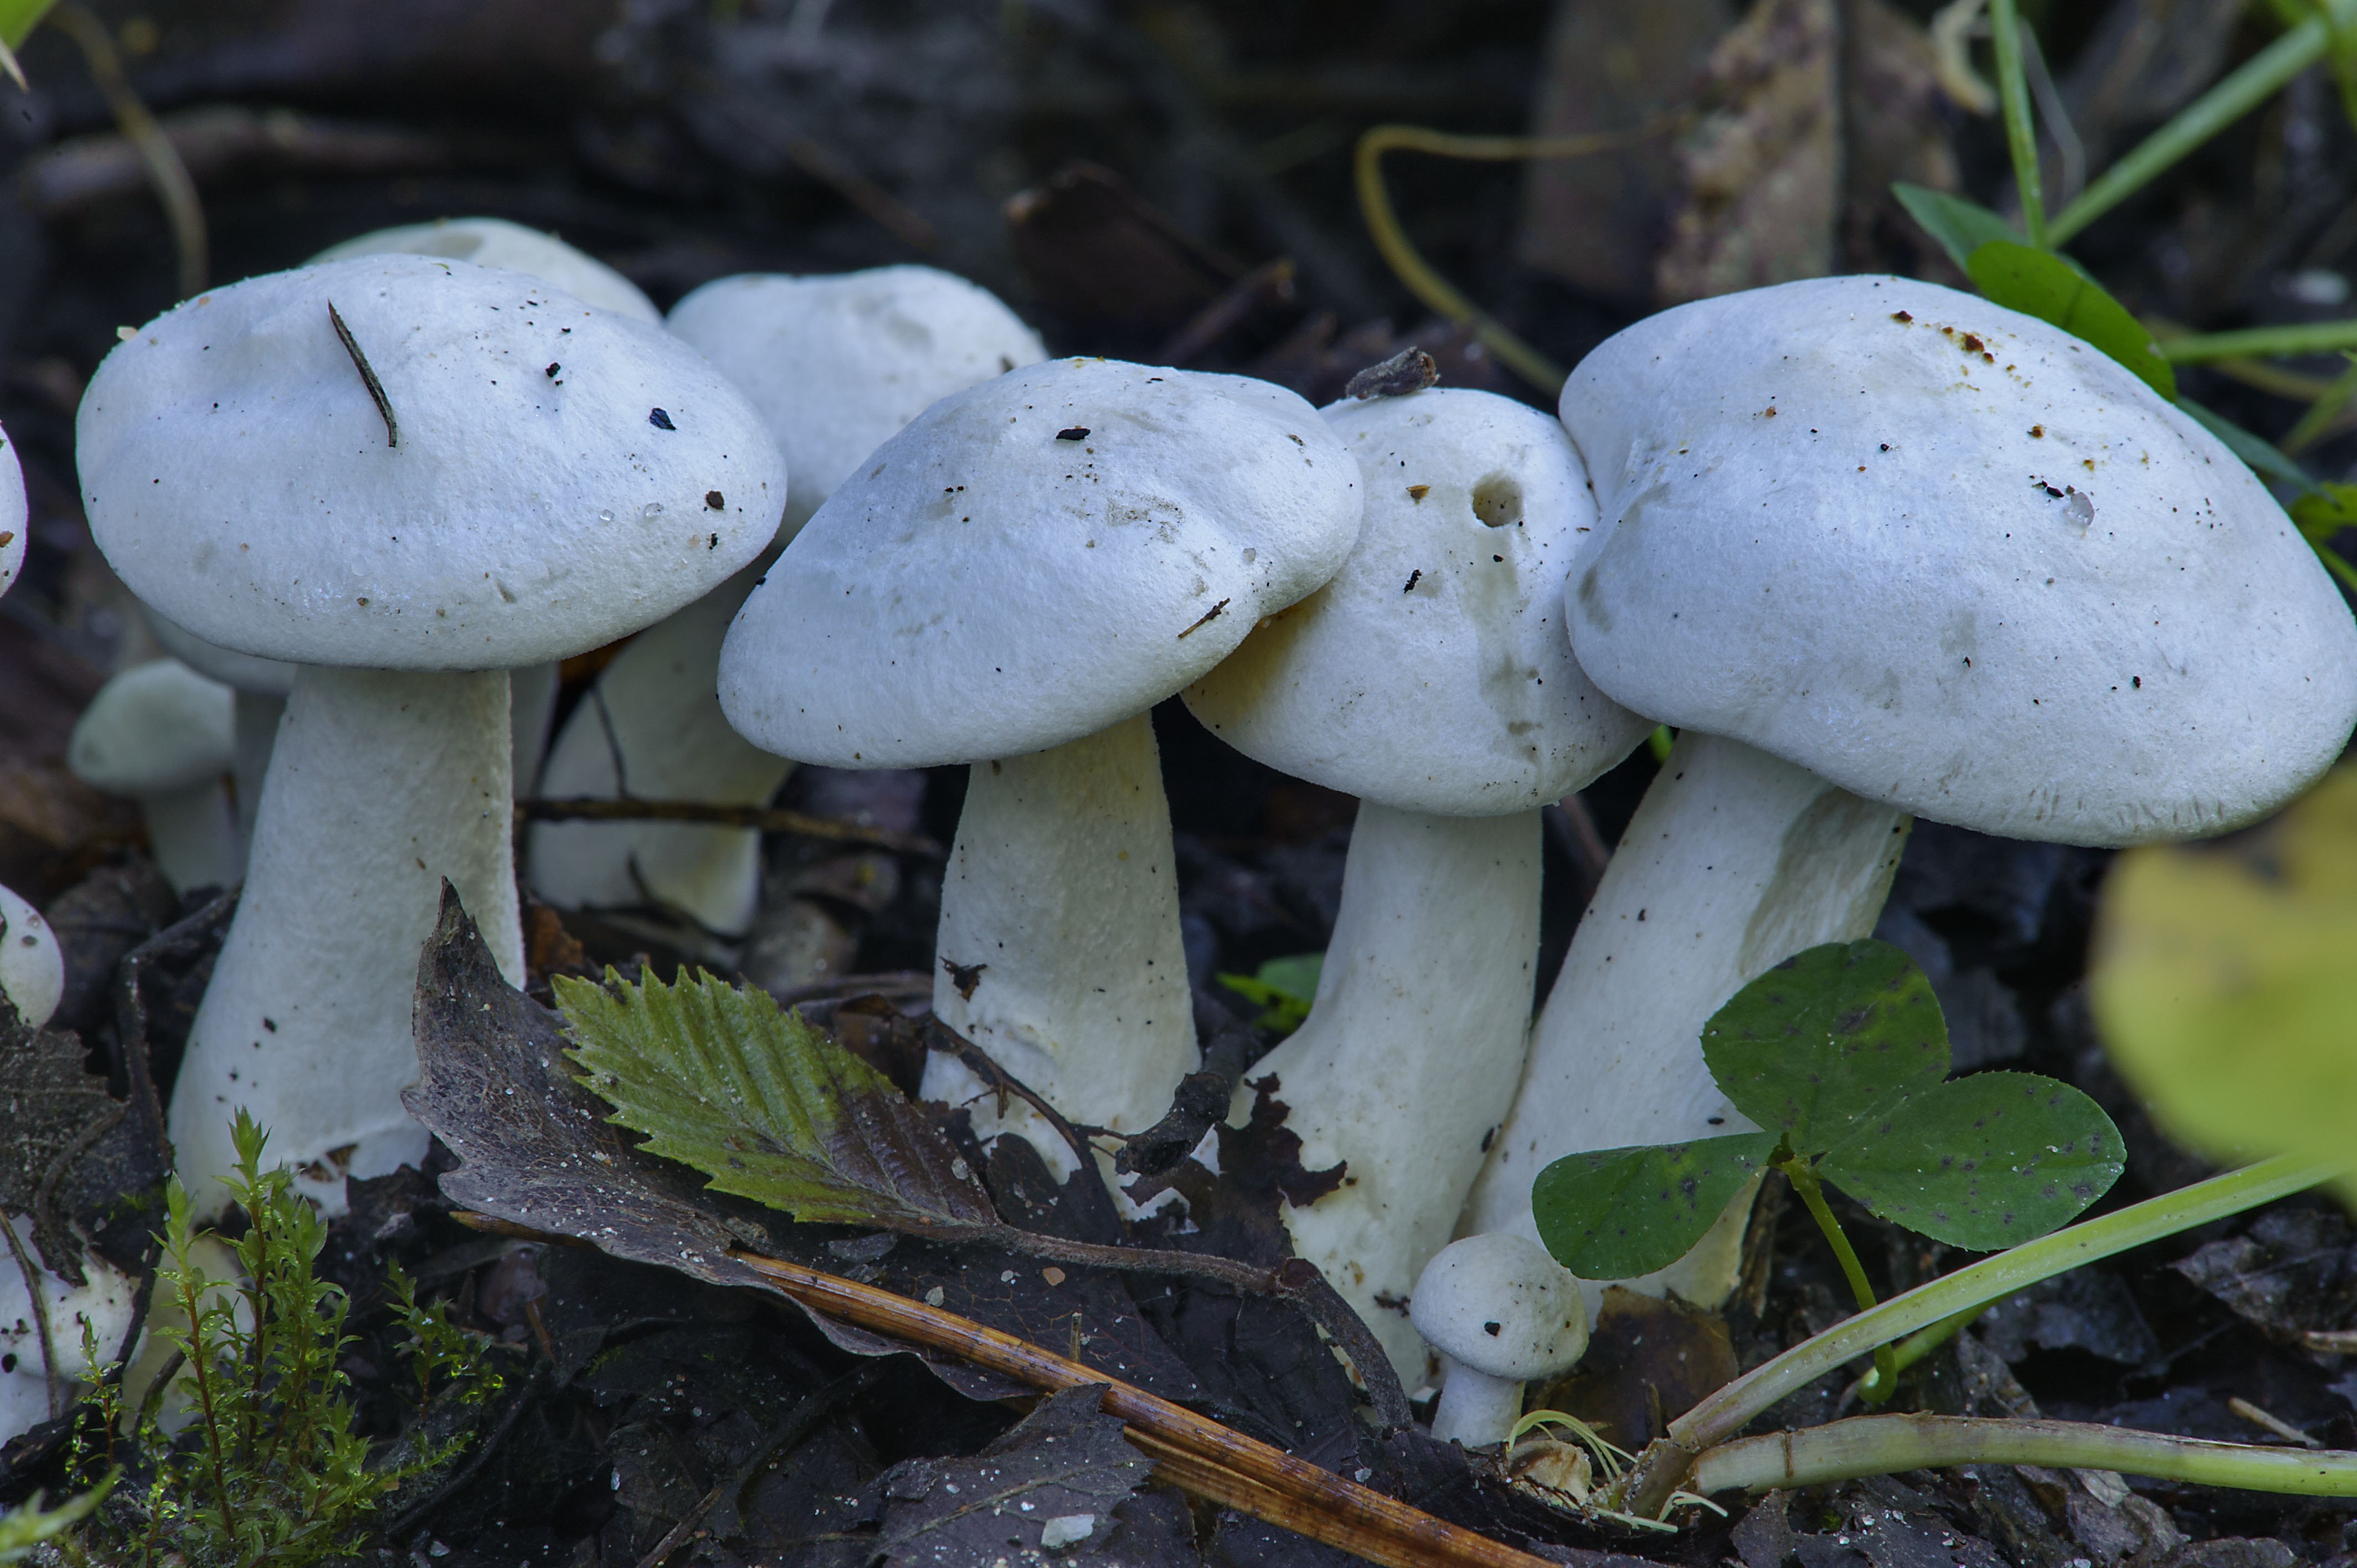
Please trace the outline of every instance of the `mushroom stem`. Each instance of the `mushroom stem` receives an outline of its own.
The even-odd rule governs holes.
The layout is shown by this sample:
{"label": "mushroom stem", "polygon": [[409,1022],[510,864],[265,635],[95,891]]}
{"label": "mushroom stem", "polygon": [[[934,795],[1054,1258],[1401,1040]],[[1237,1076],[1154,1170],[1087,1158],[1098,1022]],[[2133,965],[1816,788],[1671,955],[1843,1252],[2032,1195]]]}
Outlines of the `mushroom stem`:
{"label": "mushroom stem", "polygon": [[[548,755],[539,792],[548,799],[689,800],[716,804],[759,806],[768,804],[796,764],[754,746],[728,725],[715,689],[715,672],[728,628],[759,574],[758,565],[640,634],[601,672],[591,693],[575,709]],[[739,939],[752,923],[759,893],[759,833],[747,829],[649,822],[627,823],[555,822],[534,824],[527,840],[528,877],[537,893],[560,908],[645,910],[653,904],[686,914],[711,938]],[[665,940],[680,941],[683,933],[665,929]]]}
{"label": "mushroom stem", "polygon": [[417,1071],[411,1021],[416,957],[436,919],[442,880],[452,882],[511,982],[523,977],[517,897],[511,868],[509,677],[506,671],[440,674],[304,666],[298,671],[269,768],[243,897],[193,1024],[169,1115],[178,1172],[201,1213],[216,1213],[228,1196],[218,1179],[235,1168],[230,1122],[241,1104],[274,1133],[274,1147],[296,1168],[298,1187],[331,1215],[343,1211],[345,1175],[382,1175],[424,1156],[428,1136],[405,1112],[398,1094]]}
{"label": "mushroom stem", "polygon": [[[944,880],[937,942],[934,1012],[1074,1122],[1130,1133],[1151,1125],[1167,1111],[1178,1083],[1198,1062],[1172,855],[1169,817],[1150,719],[1142,714],[1084,738],[1031,755],[975,763]],[[963,1101],[981,1091],[972,1073],[937,1053],[930,1060],[923,1086],[927,1098]],[[1072,1158],[1054,1136],[1012,1122],[1062,1175]]]}
{"label": "mushroom stem", "polygon": [[[1699,1048],[1702,1026],[1741,986],[1798,950],[1869,935],[1889,890],[1912,819],[1738,741],[1689,730],[1681,736],[1610,860],[1538,1022],[1520,1091],[1467,1208],[1466,1232],[1509,1230],[1534,1237],[1531,1184],[1549,1163],[1575,1152],[1702,1138],[1751,1130],[1714,1082]],[[1696,1249],[1670,1268],[1631,1285],[1716,1306],[1733,1287],[1748,1188]],[[1593,1309],[1601,1284],[1585,1284]]]}
{"label": "mushroom stem", "polygon": [[217,778],[183,789],[155,791],[138,797],[152,854],[157,867],[178,894],[206,886],[233,886],[242,875],[245,848],[227,791]]}
{"label": "mushroom stem", "polygon": [[1489,1375],[1463,1363],[1451,1361],[1434,1416],[1431,1434],[1437,1442],[1457,1442],[1470,1449],[1506,1442],[1521,1412],[1524,1382]]}
{"label": "mushroom stem", "polygon": [[251,844],[264,782],[286,703],[285,695],[238,689],[233,705],[234,757],[231,774],[236,802],[237,825],[242,842]]}
{"label": "mushroom stem", "polygon": [[[1344,1185],[1310,1205],[1282,1211],[1297,1255],[1312,1261],[1374,1332],[1410,1387],[1427,1375],[1425,1344],[1406,1316],[1406,1303],[1424,1265],[1448,1243],[1491,1138],[1510,1107],[1528,1042],[1541,897],[1541,815],[1535,811],[1492,817],[1451,817],[1399,810],[1363,800],[1351,836],[1338,917],[1309,1018],[1247,1076],[1275,1076],[1308,1169],[1347,1162]],[[1240,1084],[1232,1120],[1248,1118],[1255,1090]]]}

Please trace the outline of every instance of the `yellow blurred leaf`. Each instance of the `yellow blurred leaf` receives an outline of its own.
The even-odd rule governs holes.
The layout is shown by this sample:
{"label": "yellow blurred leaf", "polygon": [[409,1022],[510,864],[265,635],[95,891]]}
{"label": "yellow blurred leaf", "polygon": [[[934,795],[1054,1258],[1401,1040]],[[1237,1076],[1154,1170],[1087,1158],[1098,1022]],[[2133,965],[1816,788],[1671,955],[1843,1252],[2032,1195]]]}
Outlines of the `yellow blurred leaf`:
{"label": "yellow blurred leaf", "polygon": [[[2357,765],[2343,765],[2267,826],[2218,847],[2146,847],[2122,854],[2106,886],[2090,973],[2097,1026],[2115,1065],[2167,1132],[2221,1162],[2289,1152],[2357,1163]],[[2357,1205],[2357,1174],[2339,1182],[2343,1197]]]}

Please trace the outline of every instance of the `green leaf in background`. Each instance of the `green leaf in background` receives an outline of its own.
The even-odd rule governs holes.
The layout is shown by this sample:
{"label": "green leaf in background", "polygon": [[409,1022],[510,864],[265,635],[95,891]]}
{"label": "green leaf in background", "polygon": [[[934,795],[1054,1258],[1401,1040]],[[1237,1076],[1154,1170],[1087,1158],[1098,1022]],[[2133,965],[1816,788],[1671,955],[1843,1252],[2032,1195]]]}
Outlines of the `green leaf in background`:
{"label": "green leaf in background", "polygon": [[0,1518],[0,1563],[15,1563],[31,1554],[35,1547],[58,1538],[91,1513],[112,1487],[115,1477],[111,1474],[103,1483],[52,1509],[44,1508],[44,1496],[38,1492],[28,1500]]}
{"label": "green leaf in background", "polygon": [[1316,994],[1324,956],[1323,952],[1276,958],[1264,962],[1253,977],[1221,972],[1216,977],[1219,983],[1265,1008],[1254,1023],[1256,1026],[1289,1034],[1306,1020]]}
{"label": "green leaf in background", "polygon": [[2288,509],[2290,516],[2328,569],[2352,589],[2357,589],[2357,569],[2334,548],[2331,542],[2343,529],[2357,528],[2357,486],[2328,482],[2293,501]]}
{"label": "green leaf in background", "polygon": [[1001,1227],[986,1190],[945,1138],[882,1074],[761,992],[737,989],[701,972],[694,981],[625,983],[610,969],[604,985],[557,976],[554,991],[586,1084],[616,1108],[610,1122],[647,1135],[646,1151],[702,1170],[715,1189],[750,1198],[809,1222],[860,1225],[935,1235]]}
{"label": "green leaf in background", "polygon": [[2024,236],[1996,212],[1964,198],[1900,180],[1890,187],[1895,197],[1921,227],[1943,245],[1959,269],[1969,271],[1968,259],[1981,245],[1995,242],[2021,243]]}
{"label": "green leaf in background", "polygon": [[0,0],[0,42],[12,49],[22,45],[56,0]]}
{"label": "green leaf in background", "polygon": [[1964,264],[1976,287],[1992,302],[2051,323],[2105,353],[2143,380],[2164,398],[2173,402],[2178,397],[2174,371],[2147,328],[2103,288],[2066,259],[2010,239],[1991,240],[1974,249]]}
{"label": "green leaf in background", "polygon": [[14,51],[20,47],[54,4],[56,0],[0,0],[0,69],[22,90],[28,90],[28,85]]}
{"label": "green leaf in background", "polygon": [[[2357,764],[2343,764],[2266,827],[2217,846],[2139,847],[2119,856],[2104,886],[2090,974],[2091,998],[2100,1033],[2116,1068],[2169,1133],[2218,1161],[2288,1152],[2357,1164]],[[2357,1205],[2357,1174],[2339,1183],[2344,1197]]]}
{"label": "green leaf in background", "polygon": [[1688,1144],[1615,1149],[1571,1155],[1548,1165],[1537,1177],[1533,1189],[1534,1212],[1542,1241],[1563,1266],[1578,1277],[1607,1280],[1633,1278],[1666,1267],[1695,1247],[1747,1181],[1763,1170],[1779,1140],[1773,1132],[1721,1136]]}
{"label": "green leaf in background", "polygon": [[2111,1187],[2123,1170],[2124,1144],[2110,1118],[2083,1091],[2048,1077],[2017,1072],[1985,1072],[1916,1092],[1887,1116],[1873,1119],[1824,1155],[1817,1170],[1878,1216],[1949,1245],[1992,1251],[2034,1239],[2069,1221]]}
{"label": "green leaf in background", "polygon": [[2317,482],[2297,463],[2272,444],[2200,404],[2185,398],[2176,399],[2177,406],[2206,429],[2259,476],[2295,486],[2306,494],[2318,491]]}
{"label": "green leaf in background", "polygon": [[1943,1019],[1927,978],[1902,950],[1872,940],[1815,946],[1788,959],[1739,990],[1703,1027],[1702,1052],[1716,1081],[1735,1106],[1760,1127],[1786,1136],[1796,1152],[1813,1155],[1841,1141],[1856,1124],[1895,1100],[1941,1083],[1951,1058]]}
{"label": "green leaf in background", "polygon": [[2345,484],[2327,481],[2294,501],[2287,510],[2305,537],[2315,542],[2325,542],[2344,528],[2357,527],[2357,484]]}

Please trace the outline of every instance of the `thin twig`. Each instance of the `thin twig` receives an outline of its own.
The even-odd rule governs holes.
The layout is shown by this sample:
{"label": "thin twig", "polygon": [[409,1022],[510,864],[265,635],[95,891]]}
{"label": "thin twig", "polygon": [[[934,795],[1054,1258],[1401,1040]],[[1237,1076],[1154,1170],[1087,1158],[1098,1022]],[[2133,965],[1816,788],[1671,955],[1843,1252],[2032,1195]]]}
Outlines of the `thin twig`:
{"label": "thin twig", "polygon": [[812,838],[866,844],[919,858],[942,859],[945,855],[938,842],[926,835],[771,807],[714,804],[705,802],[632,799],[520,799],[513,807],[519,820],[548,822],[576,821],[600,822],[662,821],[791,833]]}
{"label": "thin twig", "polygon": [[398,447],[398,428],[396,417],[383,386],[351,331],[330,300],[327,308],[331,326],[350,357],[377,408],[385,425],[390,449]]}
{"label": "thin twig", "polygon": [[703,1519],[724,1499],[738,1493],[767,1465],[777,1451],[800,1444],[825,1419],[865,1391],[880,1377],[882,1369],[872,1364],[857,1368],[799,1402],[775,1427],[757,1441],[742,1464],[692,1507],[638,1563],[635,1568],[659,1568],[689,1537]]}
{"label": "thin twig", "polygon": [[2310,1449],[2319,1449],[2323,1445],[2317,1438],[2252,1402],[2233,1395],[2227,1402],[2229,1411],[2243,1420],[2290,1443]]}
{"label": "thin twig", "polygon": [[177,258],[178,296],[189,298],[204,289],[210,266],[204,213],[194,181],[178,151],[129,83],[107,26],[82,5],[70,0],[50,11],[49,19],[69,35],[82,53],[93,82],[104,97],[122,134],[136,148],[168,222]]}
{"label": "thin twig", "polygon": [[1364,221],[1375,246],[1403,284],[1421,301],[1450,321],[1470,326],[1478,338],[1527,381],[1551,396],[1559,392],[1567,373],[1561,366],[1478,306],[1432,268],[1406,237],[1383,179],[1381,159],[1389,151],[1401,150],[1482,162],[1576,157],[1638,144],[1673,132],[1682,121],[1669,117],[1631,131],[1549,137],[1462,135],[1397,124],[1375,125],[1361,135],[1355,153],[1354,177]]}
{"label": "thin twig", "polygon": [[1295,264],[1289,257],[1278,257],[1246,273],[1186,323],[1157,352],[1154,363],[1183,367],[1205,351],[1264,302],[1286,302],[1294,297]]}
{"label": "thin twig", "polygon": [[833,979],[791,986],[765,988],[780,1005],[790,1007],[814,1002],[850,998],[866,994],[931,997],[932,976],[923,971],[895,971],[840,975]]}
{"label": "thin twig", "polygon": [[5,1236],[6,1246],[18,1269],[25,1286],[44,1364],[48,1417],[53,1419],[60,1413],[62,1381],[59,1371],[45,1293],[37,1266],[30,1261],[13,1223],[4,1208],[0,1208],[0,1236]]}
{"label": "thin twig", "polygon": [[[1536,1568],[1542,1561],[1423,1512],[1088,1367],[966,1318],[789,1262],[740,1252],[734,1255],[789,1298],[859,1326],[943,1351],[1044,1391],[1103,1385],[1102,1409],[1123,1419],[1141,1450],[1177,1460],[1173,1482],[1327,1544],[1351,1551],[1388,1568],[1430,1568],[1443,1564],[1486,1568]],[[1211,1489],[1222,1484],[1215,1470],[1252,1483],[1222,1498]],[[1304,1508],[1285,1517],[1272,1517],[1270,1495]]]}
{"label": "thin twig", "polygon": [[[1358,1372],[1378,1419],[1387,1430],[1404,1427],[1413,1420],[1405,1392],[1379,1340],[1312,1262],[1296,1257],[1272,1270],[1212,1254],[1087,1243],[1004,1226],[989,1228],[975,1238],[1047,1259],[1125,1272],[1168,1273],[1222,1283],[1244,1293],[1263,1294],[1293,1305],[1341,1350]],[[1096,1151],[1082,1133],[1050,1103],[936,1016],[927,1016],[927,1047],[952,1055],[993,1090],[1020,1098],[1040,1115],[1066,1144],[1083,1170],[1093,1167]],[[1110,1203],[1103,1186],[1091,1189]],[[1109,1213],[1097,1219],[1117,1223]]]}
{"label": "thin twig", "polygon": [[834,190],[865,215],[914,250],[929,252],[938,248],[938,233],[931,222],[830,149],[806,136],[791,136],[784,148],[788,156],[801,170]]}
{"label": "thin twig", "polygon": [[592,682],[587,695],[598,721],[615,778],[614,797],[620,800],[633,799],[633,793],[628,784],[625,759],[617,728],[600,682]]}
{"label": "thin twig", "polygon": [[[954,1356],[1047,1392],[1092,1384],[1106,1387],[1102,1408],[1128,1423],[1128,1438],[1151,1455],[1181,1456],[1165,1467],[1173,1485],[1392,1568],[1537,1568],[1540,1560],[1452,1525],[1119,1380],[1075,1359],[1062,1357],[956,1314],[792,1262],[739,1251],[731,1255],[767,1280],[780,1294],[853,1325]],[[463,1209],[452,1217],[473,1230],[593,1250],[590,1240]],[[1177,1273],[1200,1273],[1203,1256],[1114,1249]]]}

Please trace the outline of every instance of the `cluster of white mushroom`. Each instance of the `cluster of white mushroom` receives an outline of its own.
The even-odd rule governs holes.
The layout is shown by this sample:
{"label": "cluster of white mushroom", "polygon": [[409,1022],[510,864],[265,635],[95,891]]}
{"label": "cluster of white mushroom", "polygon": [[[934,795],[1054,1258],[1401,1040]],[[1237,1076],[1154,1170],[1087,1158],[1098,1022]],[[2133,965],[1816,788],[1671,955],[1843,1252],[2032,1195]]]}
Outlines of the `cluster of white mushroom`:
{"label": "cluster of white mushroom", "polygon": [[[165,870],[184,888],[243,877],[242,901],[196,1021],[170,1112],[181,1175],[202,1201],[229,1165],[231,1110],[253,1111],[321,1204],[425,1151],[397,1094],[414,1073],[409,991],[443,879],[454,883],[511,979],[522,978],[510,801],[534,777],[558,660],[639,631],[546,750],[542,794],[767,802],[797,761],[846,769],[974,765],[942,892],[934,1011],[1074,1122],[1118,1134],[1152,1125],[1199,1059],[1152,707],[1176,694],[1218,736],[1270,766],[1361,799],[1336,929],[1309,1020],[1252,1075],[1286,1102],[1307,1164],[1347,1165],[1340,1189],[1285,1214],[1296,1245],[1361,1313],[1411,1385],[1451,1365],[1435,1430],[1474,1444],[1504,1437],[1525,1380],[1576,1359],[1599,1282],[1573,1282],[1534,1244],[1531,1180],[1566,1153],[1747,1130],[1702,1067],[1699,1026],[1731,992],[1792,951],[1872,928],[1913,812],[1992,832],[2104,844],[2221,831],[2270,811],[2328,766],[2357,721],[2357,626],[2281,510],[2218,442],[2105,358],[2049,326],[1932,285],[1864,276],[1786,285],[1666,311],[1607,342],[1569,380],[1557,420],[1490,393],[1437,389],[1318,409],[1265,381],[1095,360],[1057,360],[987,293],[929,269],[714,283],[660,318],[626,281],[542,235],[479,222],[393,231],[190,301],[127,338],[92,379],[78,430],[85,506],[100,546],[186,663],[122,676],[75,742],[84,774],[142,798]],[[754,916],[759,843],[745,830],[651,822],[540,824],[525,845],[526,877],[562,908],[676,911],[723,951]],[[1683,732],[1598,890],[1534,1031],[1542,808],[1608,770],[1658,723]],[[1071,1170],[1061,1140],[940,1056],[923,1088]],[[1689,1258],[1643,1286],[1715,1304],[1730,1286],[1747,1196]]]}
{"label": "cluster of white mushroom", "polygon": [[[119,1347],[131,1327],[136,1284],[85,1246],[71,1259],[45,1255],[30,1213],[0,1212],[5,1244],[0,1251],[0,1442],[70,1409],[73,1387],[93,1375],[83,1348],[86,1325],[102,1358]],[[62,955],[53,933],[36,908],[15,892],[0,885],[0,1022],[37,1029],[49,1021],[63,996],[65,975]],[[0,595],[15,585],[25,557],[29,510],[19,460],[4,430],[0,432]]]}

